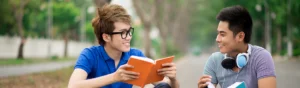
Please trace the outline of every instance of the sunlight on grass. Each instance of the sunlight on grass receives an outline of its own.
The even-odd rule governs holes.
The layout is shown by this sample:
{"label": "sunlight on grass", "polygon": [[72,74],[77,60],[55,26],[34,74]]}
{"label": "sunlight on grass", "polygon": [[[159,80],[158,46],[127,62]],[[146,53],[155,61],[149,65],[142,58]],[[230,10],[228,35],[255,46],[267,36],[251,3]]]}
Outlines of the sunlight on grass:
{"label": "sunlight on grass", "polygon": [[70,67],[61,69],[60,69],[56,71],[52,71],[48,72],[37,73],[26,75],[20,76],[16,76],[4,78],[0,78],[0,88],[66,88],[71,74],[73,71],[73,66]]}

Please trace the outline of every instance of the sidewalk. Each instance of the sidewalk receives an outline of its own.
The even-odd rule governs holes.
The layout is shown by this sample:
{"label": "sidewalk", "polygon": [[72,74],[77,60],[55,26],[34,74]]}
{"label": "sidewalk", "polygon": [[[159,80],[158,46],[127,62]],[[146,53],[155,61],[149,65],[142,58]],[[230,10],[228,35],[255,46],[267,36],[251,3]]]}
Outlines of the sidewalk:
{"label": "sidewalk", "polygon": [[67,67],[74,65],[75,61],[67,61],[63,62],[55,62],[41,63],[28,65],[12,66],[1,66],[0,69],[0,78],[11,76],[15,76],[29,74],[39,72],[51,71]]}

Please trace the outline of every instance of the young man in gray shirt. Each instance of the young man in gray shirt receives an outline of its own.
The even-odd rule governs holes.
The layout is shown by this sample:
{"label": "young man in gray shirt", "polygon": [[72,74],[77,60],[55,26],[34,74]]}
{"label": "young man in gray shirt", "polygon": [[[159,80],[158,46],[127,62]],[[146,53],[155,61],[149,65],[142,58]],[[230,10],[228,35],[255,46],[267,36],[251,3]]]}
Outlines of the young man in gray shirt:
{"label": "young man in gray shirt", "polygon": [[263,48],[249,44],[251,36],[252,24],[252,19],[248,11],[244,8],[240,6],[231,6],[233,7],[228,7],[221,10],[217,17],[219,24],[217,29],[218,33],[216,41],[220,50],[220,52],[213,53],[209,58],[209,59],[206,63],[204,70],[204,75],[200,79],[198,83],[198,88],[203,88],[207,87],[210,82],[216,87],[218,83],[222,88],[226,88],[236,82],[244,82],[247,88],[276,88],[276,80],[274,63],[271,55],[268,51]]}

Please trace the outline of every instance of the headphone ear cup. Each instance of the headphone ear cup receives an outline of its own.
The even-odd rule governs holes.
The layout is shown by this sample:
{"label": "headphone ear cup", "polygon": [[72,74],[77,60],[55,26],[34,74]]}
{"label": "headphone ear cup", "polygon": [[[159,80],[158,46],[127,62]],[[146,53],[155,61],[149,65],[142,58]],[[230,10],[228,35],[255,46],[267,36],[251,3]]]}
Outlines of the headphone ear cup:
{"label": "headphone ear cup", "polygon": [[240,68],[244,67],[247,63],[247,56],[243,54],[242,55],[238,55],[236,59],[236,63],[238,68]]}
{"label": "headphone ear cup", "polygon": [[221,63],[221,64],[223,67],[223,68],[227,69],[231,69],[236,66],[236,61],[235,60],[230,58],[228,58],[224,59]]}

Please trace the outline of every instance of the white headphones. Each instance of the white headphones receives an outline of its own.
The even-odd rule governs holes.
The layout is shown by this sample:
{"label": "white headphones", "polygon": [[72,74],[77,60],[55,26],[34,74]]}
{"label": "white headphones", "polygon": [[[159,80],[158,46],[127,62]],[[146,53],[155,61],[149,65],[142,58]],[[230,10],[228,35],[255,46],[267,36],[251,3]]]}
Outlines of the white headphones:
{"label": "white headphones", "polygon": [[[241,69],[242,68],[245,66],[246,66],[247,63],[250,55],[251,53],[251,47],[249,43],[248,46],[247,53],[239,53],[236,58],[236,60],[235,60],[231,57],[227,57],[227,54],[224,55],[224,59],[221,64],[225,70],[230,69],[232,69],[235,65],[239,68]],[[222,70],[222,72],[224,79],[224,81],[222,87],[223,88],[225,81],[226,81],[226,77],[224,77],[225,76],[223,72]],[[236,77],[236,80],[239,75],[239,71],[238,74]]]}
{"label": "white headphones", "polygon": [[248,43],[248,46],[247,53],[239,53],[236,58],[235,60],[233,57],[228,57],[226,53],[224,56],[224,59],[221,64],[222,64],[223,68],[227,69],[231,69],[236,66],[239,68],[240,68],[244,67],[247,63],[249,58],[249,56],[251,53],[251,47]]}

